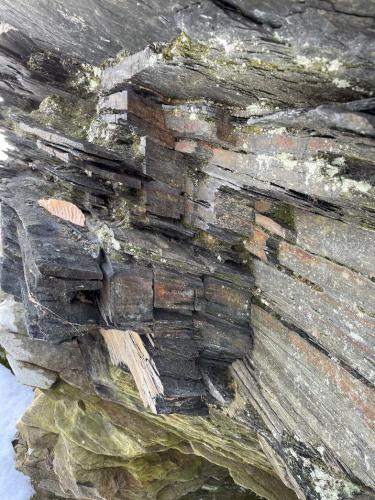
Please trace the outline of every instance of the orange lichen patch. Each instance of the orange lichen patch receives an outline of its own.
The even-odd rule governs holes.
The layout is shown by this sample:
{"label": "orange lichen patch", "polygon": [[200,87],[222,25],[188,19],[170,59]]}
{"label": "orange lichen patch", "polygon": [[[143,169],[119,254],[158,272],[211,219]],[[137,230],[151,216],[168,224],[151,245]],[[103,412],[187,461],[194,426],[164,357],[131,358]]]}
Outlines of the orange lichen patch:
{"label": "orange lichen patch", "polygon": [[185,153],[193,153],[196,151],[197,147],[197,142],[192,140],[180,140],[175,143],[175,149],[178,151]]}
{"label": "orange lichen patch", "polygon": [[284,238],[286,237],[286,232],[284,228],[279,224],[272,219],[261,214],[257,213],[255,215],[255,223],[259,225],[268,230],[268,231],[277,235]]}
{"label": "orange lichen patch", "polygon": [[273,205],[272,204],[271,202],[265,199],[260,199],[256,201],[254,206],[255,210],[261,213],[263,213],[271,210]]}
{"label": "orange lichen patch", "polygon": [[327,151],[331,151],[335,148],[335,144],[334,140],[330,139],[315,138],[313,137],[314,138],[309,138],[307,142],[307,146],[308,150],[312,152]]}
{"label": "orange lichen patch", "polygon": [[[319,258],[318,258],[302,249],[296,246],[290,244],[284,241],[281,241],[279,247],[279,252],[280,256],[285,257],[292,255],[306,263],[310,263],[314,265],[319,265]],[[337,266],[338,269],[341,266]]]}
{"label": "orange lichen patch", "polygon": [[237,169],[238,162],[240,157],[241,158],[245,155],[241,155],[232,151],[221,149],[223,148],[212,147],[208,145],[204,145],[204,149],[209,153],[212,153],[212,161],[213,163],[233,170]]}
{"label": "orange lichen patch", "polygon": [[85,217],[83,213],[77,206],[70,202],[62,200],[56,199],[41,199],[37,201],[39,205],[53,215],[62,219],[83,227],[85,224]]}
{"label": "orange lichen patch", "polygon": [[266,246],[266,242],[269,236],[263,231],[259,229],[255,228],[252,236],[248,239],[244,241],[244,245],[245,249],[265,262],[267,262],[267,257],[265,251]]}
{"label": "orange lichen patch", "polygon": [[276,147],[282,151],[285,150],[285,151],[289,151],[292,149],[297,149],[298,147],[298,140],[291,136],[283,135],[275,135],[275,136],[271,138],[270,143],[271,147]]}
{"label": "orange lichen patch", "polygon": [[185,300],[190,303],[194,298],[194,289],[176,289],[176,285],[175,287],[172,286],[176,283],[171,282],[170,286],[164,286],[159,284],[154,286],[154,293],[157,298],[161,301],[166,300],[174,300],[172,299],[178,300],[182,302]]}

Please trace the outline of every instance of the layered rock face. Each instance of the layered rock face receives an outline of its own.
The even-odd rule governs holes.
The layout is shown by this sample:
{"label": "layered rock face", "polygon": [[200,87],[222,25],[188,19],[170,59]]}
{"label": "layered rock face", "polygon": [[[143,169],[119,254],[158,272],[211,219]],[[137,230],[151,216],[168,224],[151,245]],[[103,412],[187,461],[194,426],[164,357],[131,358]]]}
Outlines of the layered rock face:
{"label": "layered rock face", "polygon": [[13,148],[1,166],[1,268],[0,341],[11,367],[21,382],[35,387],[35,400],[20,422],[14,444],[17,466],[32,478],[37,499],[211,499],[332,500],[375,498],[374,368],[375,292],[374,110],[374,5],[364,1],[180,1],[116,2],[108,0],[29,2],[3,0],[0,10],[0,93],[3,99],[2,125]]}

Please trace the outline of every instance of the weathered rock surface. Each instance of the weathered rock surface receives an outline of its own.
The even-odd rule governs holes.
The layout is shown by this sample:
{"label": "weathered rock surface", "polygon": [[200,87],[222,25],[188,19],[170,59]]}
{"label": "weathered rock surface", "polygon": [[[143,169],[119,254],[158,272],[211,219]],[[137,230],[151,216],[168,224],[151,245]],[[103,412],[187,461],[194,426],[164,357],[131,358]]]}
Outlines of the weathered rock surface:
{"label": "weathered rock surface", "polygon": [[0,92],[3,99],[2,124],[14,148],[1,166],[1,268],[0,341],[18,378],[35,388],[35,400],[20,422],[15,444],[17,466],[32,477],[37,499],[243,499],[258,496],[272,500],[334,500],[375,498],[375,362],[375,220],[374,157],[375,9],[370,1],[181,1],[114,2],[107,0],[32,2],[3,0],[0,6]]}

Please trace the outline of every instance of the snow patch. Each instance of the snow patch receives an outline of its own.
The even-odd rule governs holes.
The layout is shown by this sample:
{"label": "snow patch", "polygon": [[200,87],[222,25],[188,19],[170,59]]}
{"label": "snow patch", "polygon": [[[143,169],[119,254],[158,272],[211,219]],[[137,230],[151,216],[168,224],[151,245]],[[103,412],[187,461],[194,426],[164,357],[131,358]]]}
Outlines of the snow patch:
{"label": "snow patch", "polygon": [[350,87],[351,84],[346,80],[335,78],[334,78],[332,82],[339,88],[346,88]]}
{"label": "snow patch", "polygon": [[0,499],[24,500],[28,500],[33,496],[34,492],[29,478],[15,469],[13,457],[13,450],[11,442],[16,432],[16,423],[31,403],[33,399],[33,392],[30,388],[20,385],[10,371],[0,364],[0,423],[1,427],[0,440]]}
{"label": "snow patch", "polygon": [[3,300],[0,304],[0,329],[4,329],[4,330],[12,332],[17,333],[18,330],[16,324],[16,318],[14,310],[14,306],[16,305],[15,299],[11,296]]}
{"label": "snow patch", "polygon": [[12,30],[17,31],[19,31],[16,28],[9,24],[4,22],[0,22],[0,34],[6,33]]}
{"label": "snow patch", "polygon": [[[15,149],[11,146],[10,146],[5,137],[3,133],[2,134],[0,130],[0,162],[3,161],[5,161],[8,157],[6,151],[9,151]],[[3,100],[1,97],[0,102],[4,101]]]}
{"label": "snow patch", "polygon": [[332,72],[336,72],[341,69],[342,65],[342,64],[339,60],[335,59],[331,61],[330,61],[328,65],[327,66],[327,71]]}
{"label": "snow patch", "polygon": [[323,57],[314,57],[310,58],[305,56],[298,55],[295,59],[296,63],[304,68],[304,69],[314,71],[319,71],[329,73],[335,73],[342,69],[343,65],[342,62],[337,59],[331,60],[327,58]]}

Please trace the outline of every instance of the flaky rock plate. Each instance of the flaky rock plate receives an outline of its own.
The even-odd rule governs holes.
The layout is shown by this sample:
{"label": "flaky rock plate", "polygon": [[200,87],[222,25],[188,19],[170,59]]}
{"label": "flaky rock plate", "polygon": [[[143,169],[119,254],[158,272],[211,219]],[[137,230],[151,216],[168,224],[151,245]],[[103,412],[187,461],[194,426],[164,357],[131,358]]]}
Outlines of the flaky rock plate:
{"label": "flaky rock plate", "polygon": [[40,206],[48,211],[48,212],[57,217],[83,227],[85,224],[85,217],[83,213],[77,206],[70,202],[64,200],[56,199],[41,199],[37,201]]}

